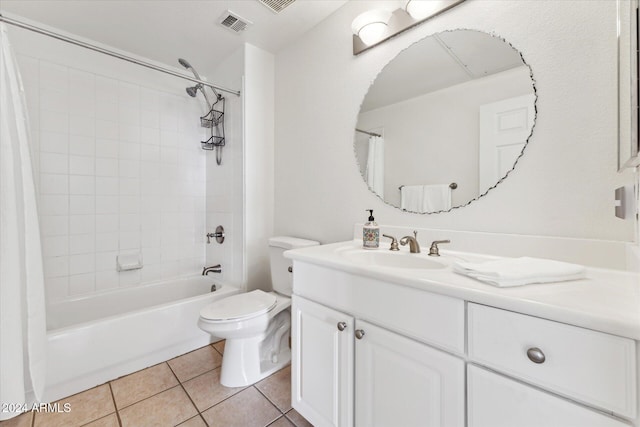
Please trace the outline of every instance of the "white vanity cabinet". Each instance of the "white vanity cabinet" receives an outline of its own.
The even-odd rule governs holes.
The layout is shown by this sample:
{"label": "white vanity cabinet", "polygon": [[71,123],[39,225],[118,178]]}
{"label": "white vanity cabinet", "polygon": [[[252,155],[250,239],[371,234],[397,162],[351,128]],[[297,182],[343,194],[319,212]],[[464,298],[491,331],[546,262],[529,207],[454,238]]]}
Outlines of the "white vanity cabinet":
{"label": "white vanity cabinet", "polygon": [[[639,347],[634,328],[619,333],[599,317],[562,316],[567,321],[549,320],[546,315],[550,310],[535,310],[545,303],[537,301],[538,295],[549,298],[542,287],[505,290],[486,286],[446,271],[435,272],[426,280],[395,278],[348,266],[328,256],[316,264],[307,256],[294,259],[292,338],[292,406],[317,427],[328,426],[386,427],[390,426],[495,427],[567,427],[578,426],[611,427],[640,427],[638,385]],[[607,289],[592,279],[589,283],[575,283],[577,295],[590,302],[589,287],[598,296]],[[566,309],[580,313],[580,300],[573,305],[566,295],[572,290],[567,283],[558,299]],[[314,248],[315,253],[335,253],[335,248]],[[630,281],[631,291],[637,288],[637,282]],[[519,307],[530,309],[535,315],[528,314]]]}
{"label": "white vanity cabinet", "polygon": [[295,295],[292,306],[293,320],[293,352],[292,393],[293,407],[315,426],[341,426],[384,427],[389,426],[464,427],[464,361],[458,358],[375,325],[329,308]]}

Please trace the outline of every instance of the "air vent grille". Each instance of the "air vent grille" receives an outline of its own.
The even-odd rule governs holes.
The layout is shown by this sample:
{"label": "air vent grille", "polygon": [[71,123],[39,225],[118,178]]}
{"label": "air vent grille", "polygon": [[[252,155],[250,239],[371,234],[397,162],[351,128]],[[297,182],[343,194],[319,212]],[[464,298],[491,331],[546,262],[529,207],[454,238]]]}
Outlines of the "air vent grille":
{"label": "air vent grille", "polygon": [[267,7],[271,10],[276,13],[279,13],[294,2],[296,0],[259,0],[260,4],[261,3]]}
{"label": "air vent grille", "polygon": [[227,10],[221,17],[218,22],[224,27],[236,33],[239,33],[247,29],[248,26],[252,24],[252,22],[239,16],[231,11]]}

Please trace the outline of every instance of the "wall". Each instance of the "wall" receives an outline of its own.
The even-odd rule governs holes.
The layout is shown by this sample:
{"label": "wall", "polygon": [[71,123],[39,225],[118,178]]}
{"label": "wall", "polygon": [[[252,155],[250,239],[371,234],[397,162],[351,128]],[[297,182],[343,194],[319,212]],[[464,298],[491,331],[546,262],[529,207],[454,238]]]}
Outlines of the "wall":
{"label": "wall", "polygon": [[272,54],[249,44],[245,44],[244,97],[244,150],[244,190],[245,202],[244,206],[245,218],[244,226],[245,240],[245,253],[246,285],[248,290],[258,289],[271,290],[269,263],[268,240],[273,235],[274,217],[274,58]]}
{"label": "wall", "polygon": [[[52,301],[199,272],[204,262],[206,171],[206,153],[201,150],[199,143],[205,136],[198,119],[204,112],[202,104],[185,94],[185,81],[19,29],[10,28],[11,41],[18,56],[24,81],[31,120],[32,139],[36,168],[47,299]],[[143,253],[144,269],[125,272],[116,272],[116,255]]]}
{"label": "wall", "polygon": [[[452,194],[452,207],[464,204],[479,195],[479,110],[482,105],[521,95],[534,93],[528,67],[523,66],[486,77],[470,81],[359,114],[357,127],[364,130],[383,129],[385,141],[385,177],[384,200],[395,206],[400,206],[400,185],[440,184],[458,183],[458,187]],[[366,164],[366,158],[359,158],[359,165]],[[356,134],[356,141],[361,141],[361,134]]]}
{"label": "wall", "polygon": [[[352,54],[350,25],[359,13],[391,3],[374,1],[349,2],[294,44],[276,56],[276,88],[275,229],[277,234],[290,234],[328,242],[351,239],[353,223],[364,221],[366,208],[374,208],[378,223],[429,228],[632,241],[634,220],[621,221],[613,216],[613,189],[632,180],[632,172],[616,173],[617,104],[616,3],[612,1],[469,1],[355,58]],[[523,157],[508,179],[482,199],[462,209],[434,216],[404,213],[385,204],[368,190],[360,175],[353,153],[353,133],[360,104],[377,73],[399,52],[414,42],[432,33],[451,28],[470,28],[489,32],[503,37],[521,51],[525,60],[531,67],[538,91],[538,115],[533,135]]]}

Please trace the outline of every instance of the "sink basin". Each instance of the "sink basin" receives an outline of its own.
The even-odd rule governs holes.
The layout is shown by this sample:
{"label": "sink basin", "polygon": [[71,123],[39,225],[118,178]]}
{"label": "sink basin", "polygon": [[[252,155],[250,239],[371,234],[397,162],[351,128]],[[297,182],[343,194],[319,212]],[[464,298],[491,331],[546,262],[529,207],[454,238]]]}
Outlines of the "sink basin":
{"label": "sink basin", "polygon": [[446,267],[446,264],[430,259],[418,254],[414,254],[403,252],[382,252],[374,251],[360,250],[358,251],[346,251],[342,253],[345,258],[360,265],[406,269],[441,269]]}

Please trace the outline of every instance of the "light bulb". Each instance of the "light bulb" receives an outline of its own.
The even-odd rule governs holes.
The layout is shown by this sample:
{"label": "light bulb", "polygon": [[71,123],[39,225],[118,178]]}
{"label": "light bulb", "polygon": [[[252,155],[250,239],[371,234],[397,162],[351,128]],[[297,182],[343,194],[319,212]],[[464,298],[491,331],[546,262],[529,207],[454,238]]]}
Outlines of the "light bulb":
{"label": "light bulb", "polygon": [[406,5],[405,9],[411,16],[413,18],[417,20],[421,20],[426,18],[430,16],[435,12],[441,9],[442,2],[435,0],[409,0]]}
{"label": "light bulb", "polygon": [[354,19],[352,23],[352,33],[359,36],[363,43],[370,46],[380,40],[387,28],[387,24],[392,14],[390,11],[382,10],[372,10],[361,14]]}

